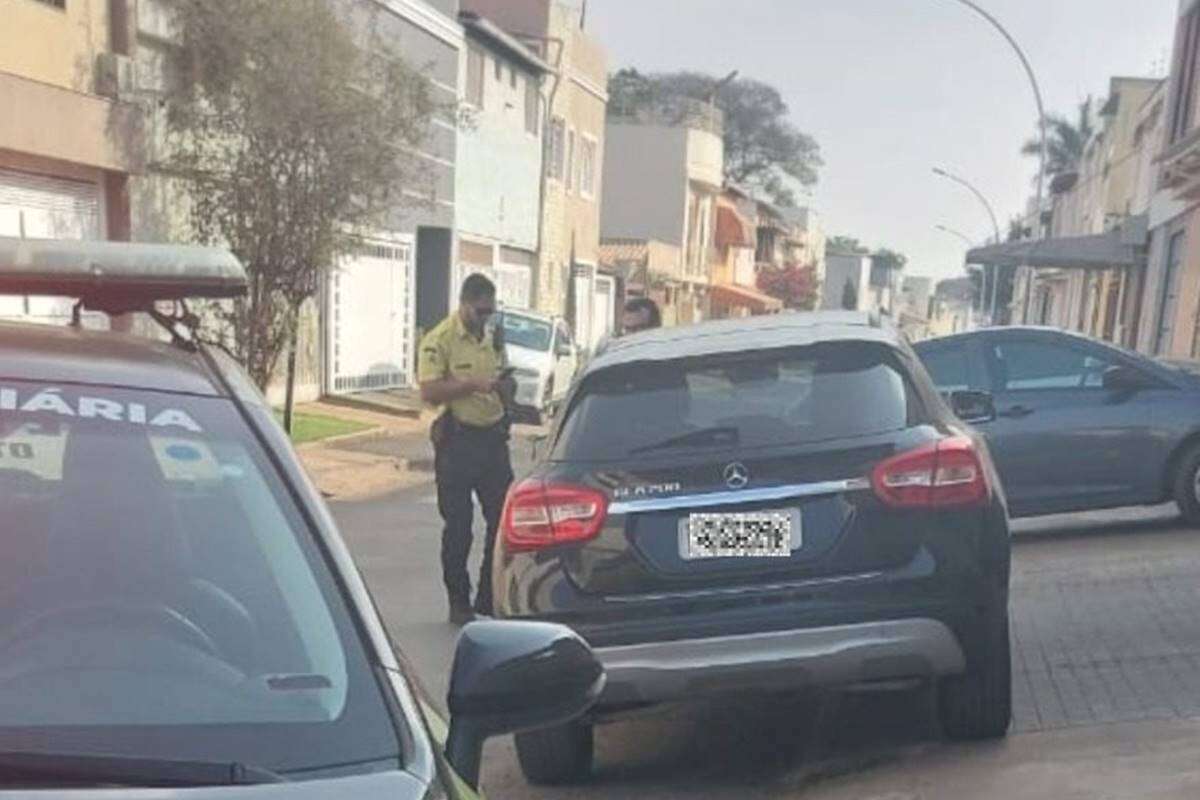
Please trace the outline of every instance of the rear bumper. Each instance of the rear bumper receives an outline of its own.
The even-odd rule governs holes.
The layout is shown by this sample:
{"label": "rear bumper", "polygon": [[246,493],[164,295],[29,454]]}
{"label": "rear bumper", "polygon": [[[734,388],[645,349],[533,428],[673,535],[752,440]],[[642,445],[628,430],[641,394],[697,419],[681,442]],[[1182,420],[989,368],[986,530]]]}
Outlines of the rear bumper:
{"label": "rear bumper", "polygon": [[698,698],[711,694],[748,689],[785,689],[832,685],[848,685],[913,678],[926,678],[959,673],[965,669],[966,659],[958,638],[944,622],[926,618],[911,618],[836,626],[596,648],[596,653],[609,675],[601,706]]}

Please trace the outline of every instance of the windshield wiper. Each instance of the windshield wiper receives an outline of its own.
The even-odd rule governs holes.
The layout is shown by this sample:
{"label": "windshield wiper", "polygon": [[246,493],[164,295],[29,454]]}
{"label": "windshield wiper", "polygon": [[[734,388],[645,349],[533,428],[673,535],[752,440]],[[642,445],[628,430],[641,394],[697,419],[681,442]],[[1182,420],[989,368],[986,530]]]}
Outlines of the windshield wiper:
{"label": "windshield wiper", "polygon": [[21,751],[0,751],[0,784],[12,784],[20,781],[107,784],[142,787],[185,787],[262,784],[284,782],[283,777],[268,770],[239,763],[175,760],[111,755]]}
{"label": "windshield wiper", "polygon": [[728,426],[716,426],[700,429],[671,437],[651,444],[640,446],[631,450],[630,455],[675,447],[698,446],[713,444],[736,444],[739,440],[739,432],[736,427]]}

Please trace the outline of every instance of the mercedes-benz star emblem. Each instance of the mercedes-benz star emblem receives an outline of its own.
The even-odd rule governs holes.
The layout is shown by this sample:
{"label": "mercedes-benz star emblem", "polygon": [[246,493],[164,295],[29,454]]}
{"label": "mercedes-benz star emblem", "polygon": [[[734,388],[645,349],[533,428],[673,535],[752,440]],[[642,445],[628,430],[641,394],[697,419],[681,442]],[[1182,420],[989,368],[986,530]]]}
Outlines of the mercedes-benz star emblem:
{"label": "mercedes-benz star emblem", "polygon": [[750,478],[750,474],[748,468],[743,464],[739,462],[728,464],[724,471],[724,478],[728,487],[735,490],[743,488],[748,485]]}

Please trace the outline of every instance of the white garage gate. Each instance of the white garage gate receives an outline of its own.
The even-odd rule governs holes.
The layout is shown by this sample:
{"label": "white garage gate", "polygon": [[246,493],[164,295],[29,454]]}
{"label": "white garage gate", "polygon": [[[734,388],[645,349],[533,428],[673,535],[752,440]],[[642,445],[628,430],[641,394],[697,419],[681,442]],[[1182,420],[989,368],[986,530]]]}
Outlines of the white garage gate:
{"label": "white garage gate", "polygon": [[326,296],[327,366],[326,390],[330,395],[408,387],[414,382],[413,358],[415,327],[415,274],[414,261],[415,237],[399,235],[385,239],[364,241],[358,253],[332,271]]}
{"label": "white garage gate", "polygon": [[[90,240],[102,240],[103,208],[100,186],[96,183],[61,179],[0,168],[0,236]],[[0,318],[14,318],[29,321],[64,322],[70,318],[71,303],[57,298],[41,298],[0,297]],[[88,315],[89,319],[104,320],[103,315]]]}

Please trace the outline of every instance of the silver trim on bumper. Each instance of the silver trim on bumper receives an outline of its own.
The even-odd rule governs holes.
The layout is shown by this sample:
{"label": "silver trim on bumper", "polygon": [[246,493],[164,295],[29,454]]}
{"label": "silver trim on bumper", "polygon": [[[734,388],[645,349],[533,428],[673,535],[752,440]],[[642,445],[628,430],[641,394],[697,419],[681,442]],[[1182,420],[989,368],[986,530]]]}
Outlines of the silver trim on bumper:
{"label": "silver trim on bumper", "polygon": [[829,627],[602,648],[594,650],[608,673],[608,686],[603,702],[618,703],[692,698],[716,691],[762,688],[798,688],[808,686],[857,684],[917,677],[931,677],[959,673],[965,669],[965,658],[957,638],[945,624],[931,619],[917,618]]}
{"label": "silver trim on bumper", "polygon": [[608,513],[612,515],[665,511],[683,508],[690,509],[817,496],[870,489],[870,481],[864,477],[843,480],[804,484],[799,484],[667,497],[650,497],[616,501],[610,504]]}

